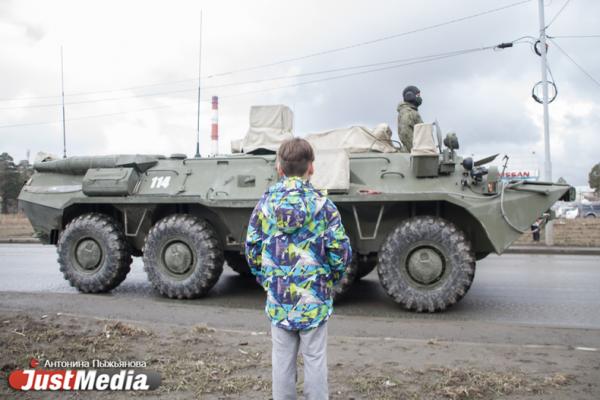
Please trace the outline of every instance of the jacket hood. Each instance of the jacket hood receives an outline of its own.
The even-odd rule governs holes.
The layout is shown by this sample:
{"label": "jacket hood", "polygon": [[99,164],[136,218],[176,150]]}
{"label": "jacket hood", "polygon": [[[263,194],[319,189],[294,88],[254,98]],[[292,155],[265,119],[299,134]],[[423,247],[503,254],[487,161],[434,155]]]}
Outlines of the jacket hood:
{"label": "jacket hood", "polygon": [[301,178],[295,177],[285,177],[270,189],[270,200],[272,213],[270,217],[275,219],[277,228],[286,234],[290,234],[304,226],[307,218],[307,212],[306,195],[309,184],[305,183]]}

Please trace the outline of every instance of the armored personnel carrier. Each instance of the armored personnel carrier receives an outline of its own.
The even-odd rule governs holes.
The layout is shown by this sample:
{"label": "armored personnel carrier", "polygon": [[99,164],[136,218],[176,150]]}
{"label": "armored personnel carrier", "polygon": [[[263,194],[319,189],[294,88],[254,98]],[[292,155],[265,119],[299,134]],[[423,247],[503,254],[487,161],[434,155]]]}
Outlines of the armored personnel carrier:
{"label": "armored personnel carrier", "polygon": [[[291,111],[283,106],[265,106],[252,108],[250,130],[244,139],[235,144],[238,153],[201,158],[187,158],[183,155],[114,155],[41,160],[34,165],[35,173],[22,189],[19,202],[34,227],[46,243],[57,245],[60,269],[71,285],[86,293],[106,292],[116,287],[126,278],[133,256],[143,256],[144,267],[154,288],[164,296],[182,299],[202,297],[218,281],[225,263],[241,274],[249,273],[244,256],[244,242],[250,213],[265,190],[277,180],[274,152],[281,141],[291,136]],[[351,239],[355,257],[335,293],[343,294],[354,280],[367,274],[376,266],[380,281],[387,294],[405,309],[423,312],[441,311],[459,301],[467,292],[473,282],[477,261],[492,253],[500,254],[541,216],[548,219],[550,206],[559,199],[567,200],[575,194],[569,185],[546,182],[504,181],[499,167],[488,165],[496,156],[477,161],[461,157],[455,152],[459,148],[457,136],[451,133],[443,139],[438,125],[422,124],[415,128],[414,148],[408,153],[395,145],[388,127],[382,125],[373,130],[362,127],[354,127],[306,136],[316,150],[314,186],[326,190],[340,211],[346,231]]]}

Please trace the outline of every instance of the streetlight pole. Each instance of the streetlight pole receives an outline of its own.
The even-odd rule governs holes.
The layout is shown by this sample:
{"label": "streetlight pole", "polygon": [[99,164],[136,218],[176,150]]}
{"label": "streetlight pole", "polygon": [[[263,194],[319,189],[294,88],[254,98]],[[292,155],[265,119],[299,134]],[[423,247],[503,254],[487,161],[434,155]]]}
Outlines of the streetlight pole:
{"label": "streetlight pole", "polygon": [[549,130],[548,92],[547,67],[547,43],[544,10],[544,0],[539,0],[539,13],[540,35],[541,72],[542,76],[543,111],[544,133],[545,156],[544,163],[544,180],[550,182],[552,181],[552,168],[550,151]]}
{"label": "streetlight pole", "polygon": [[[544,0],[538,0],[538,6],[540,33],[539,41],[540,43],[540,47],[539,52],[541,56],[542,93],[543,97],[543,113],[544,135],[544,147],[545,151],[544,156],[544,180],[548,182],[552,182],[552,170],[550,148],[549,115],[548,102],[547,58],[547,45],[546,30],[544,10]],[[545,241],[546,245],[553,245],[553,224],[551,220],[546,224],[545,231]]]}

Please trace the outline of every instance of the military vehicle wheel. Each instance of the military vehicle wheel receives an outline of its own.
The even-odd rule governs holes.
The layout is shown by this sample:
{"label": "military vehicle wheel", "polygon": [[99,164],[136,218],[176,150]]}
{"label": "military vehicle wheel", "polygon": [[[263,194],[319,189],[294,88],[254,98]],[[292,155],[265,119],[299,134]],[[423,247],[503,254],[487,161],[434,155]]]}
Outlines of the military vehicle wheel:
{"label": "military vehicle wheel", "polygon": [[470,244],[463,233],[453,224],[441,218],[426,216],[412,218],[403,222],[390,233],[384,242],[379,253],[378,274],[382,285],[389,296],[408,310],[435,312],[443,310],[459,301],[467,292],[473,281],[475,270],[475,257]]}
{"label": "military vehicle wheel", "polygon": [[143,252],[144,268],[151,283],[158,292],[170,298],[187,299],[195,298],[205,295],[217,282],[222,272],[224,260],[223,253],[213,229],[206,221],[191,215],[181,214],[175,214],[159,220],[151,229],[147,236]]}
{"label": "military vehicle wheel", "polygon": [[225,252],[224,257],[226,262],[229,267],[240,275],[246,277],[251,277],[253,276],[251,272],[244,255],[240,254],[236,252]]}
{"label": "military vehicle wheel", "polygon": [[60,270],[70,285],[85,293],[96,293],[107,292],[118,286],[125,278],[130,269],[132,260],[128,245],[118,223],[109,216],[97,213],[88,213],[75,218],[66,226],[59,239],[57,247]]}

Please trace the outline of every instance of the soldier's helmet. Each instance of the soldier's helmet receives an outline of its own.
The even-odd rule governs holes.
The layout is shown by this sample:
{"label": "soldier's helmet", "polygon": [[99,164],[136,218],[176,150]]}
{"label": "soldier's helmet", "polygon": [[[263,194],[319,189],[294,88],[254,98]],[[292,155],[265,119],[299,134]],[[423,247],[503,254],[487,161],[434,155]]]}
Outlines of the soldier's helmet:
{"label": "soldier's helmet", "polygon": [[420,94],[420,89],[419,89],[415,86],[410,85],[412,86],[407,86],[403,91],[403,100],[408,103],[415,104],[413,105],[418,106],[422,103],[422,99],[418,95]]}

